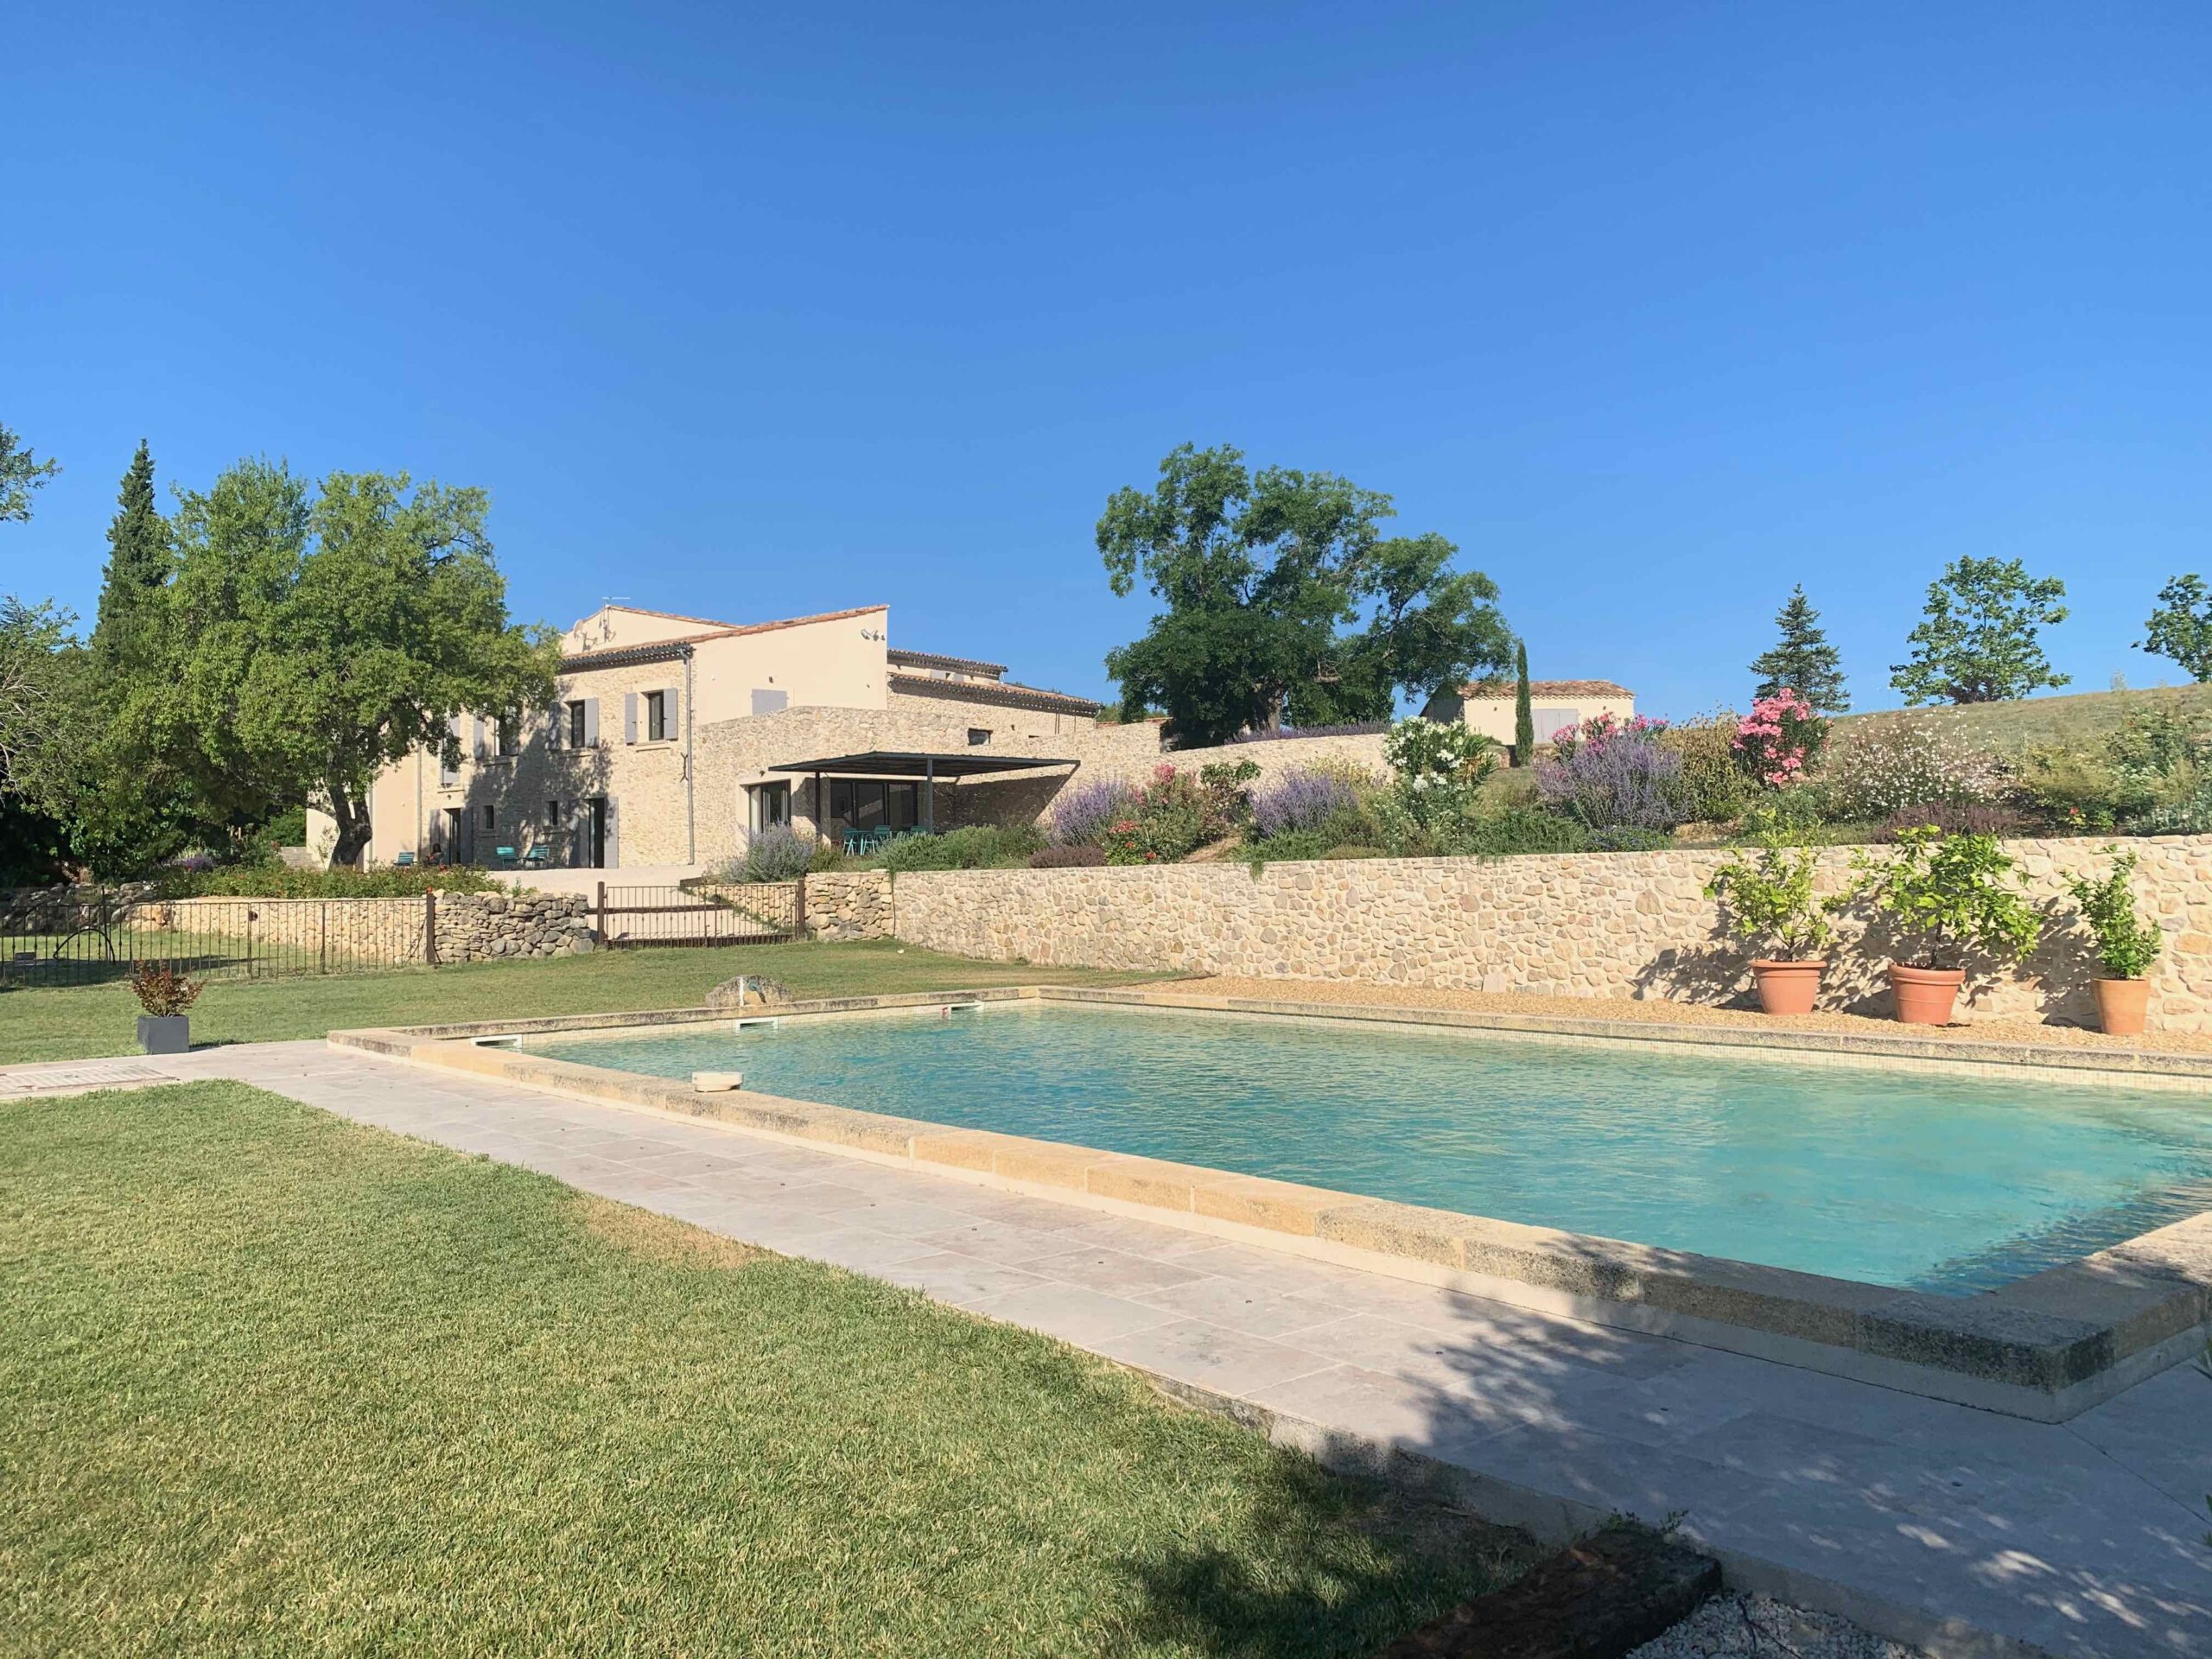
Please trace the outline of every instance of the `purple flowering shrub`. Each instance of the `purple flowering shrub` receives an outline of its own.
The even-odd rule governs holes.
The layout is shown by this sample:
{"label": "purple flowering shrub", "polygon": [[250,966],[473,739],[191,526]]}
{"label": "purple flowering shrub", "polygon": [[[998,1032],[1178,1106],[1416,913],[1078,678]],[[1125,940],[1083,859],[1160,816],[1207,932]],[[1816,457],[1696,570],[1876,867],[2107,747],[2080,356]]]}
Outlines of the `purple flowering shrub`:
{"label": "purple flowering shrub", "polygon": [[1253,797],[1251,822],[1261,840],[1300,831],[1319,830],[1334,819],[1357,811],[1359,798],[1352,785],[1342,776],[1298,768],[1283,772]]}
{"label": "purple flowering shrub", "polygon": [[1109,779],[1073,784],[1061,791],[1052,810],[1052,840],[1058,845],[1100,844],[1115,823],[1131,815],[1135,804],[1134,792],[1125,785]]}
{"label": "purple flowering shrub", "polygon": [[1538,789],[1547,806],[1593,830],[1667,830],[1684,821],[1681,754],[1658,744],[1656,722],[1642,729],[1632,727],[1593,733],[1586,727],[1579,740],[1556,758],[1541,762],[1536,769]]}

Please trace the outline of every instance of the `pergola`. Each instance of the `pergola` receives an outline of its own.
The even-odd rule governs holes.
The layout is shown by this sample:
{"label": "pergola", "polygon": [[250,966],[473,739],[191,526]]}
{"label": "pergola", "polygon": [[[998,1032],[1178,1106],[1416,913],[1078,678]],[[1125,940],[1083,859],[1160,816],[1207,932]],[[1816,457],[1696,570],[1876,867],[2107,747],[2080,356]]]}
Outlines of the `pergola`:
{"label": "pergola", "polygon": [[1079,764],[1077,760],[979,753],[971,750],[935,753],[880,751],[782,763],[766,767],[767,772],[811,775],[814,779],[814,822],[818,825],[827,823],[822,781],[827,778],[893,781],[918,780],[922,785],[922,828],[934,834],[934,783],[940,777],[950,779],[1059,767],[1073,769]]}

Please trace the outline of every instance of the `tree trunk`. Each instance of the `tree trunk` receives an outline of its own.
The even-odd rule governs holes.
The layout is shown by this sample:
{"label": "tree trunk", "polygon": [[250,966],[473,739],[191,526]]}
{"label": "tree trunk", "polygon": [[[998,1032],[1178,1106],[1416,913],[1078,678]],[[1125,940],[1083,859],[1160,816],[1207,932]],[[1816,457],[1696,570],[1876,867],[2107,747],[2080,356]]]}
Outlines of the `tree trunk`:
{"label": "tree trunk", "polygon": [[348,868],[355,867],[371,839],[371,825],[361,804],[356,804],[343,786],[333,786],[327,791],[332,817],[336,826],[336,835],[329,861],[330,868]]}

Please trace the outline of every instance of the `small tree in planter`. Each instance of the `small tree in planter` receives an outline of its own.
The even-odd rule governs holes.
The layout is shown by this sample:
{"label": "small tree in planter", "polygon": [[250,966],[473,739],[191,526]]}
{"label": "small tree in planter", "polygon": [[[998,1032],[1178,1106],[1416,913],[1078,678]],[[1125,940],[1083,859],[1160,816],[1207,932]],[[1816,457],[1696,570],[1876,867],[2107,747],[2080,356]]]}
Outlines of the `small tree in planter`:
{"label": "small tree in planter", "polygon": [[1717,869],[1705,888],[1706,895],[1720,902],[1730,931],[1756,945],[1770,942],[1774,955],[1755,959],[1751,964],[1763,1010],[1770,1015],[1810,1013],[1827,964],[1822,956],[1833,932],[1827,912],[1812,891],[1818,855],[1811,849],[1771,831],[1759,839],[1757,858],[1748,861],[1738,855]]}
{"label": "small tree in planter", "polygon": [[1972,947],[2003,960],[2016,959],[2032,949],[2040,935],[2041,921],[2014,881],[2015,862],[1993,835],[1946,835],[1930,824],[1900,830],[1894,855],[1886,859],[1854,855],[1856,880],[1851,892],[1828,902],[1834,911],[1862,899],[1894,918],[1901,931],[1925,941],[1925,950],[1916,962],[1892,961],[1890,970],[1897,1020],[1904,1023],[1948,1024],[1965,976],[1961,957]]}
{"label": "small tree in planter", "polygon": [[2136,1035],[2145,1030],[2149,971],[2162,949],[2163,938],[2156,924],[2144,921],[2136,910],[2130,881],[2139,855],[2131,851],[2119,857],[2103,878],[2075,877],[2069,882],[2082,918],[2092,931],[2097,957],[2106,974],[2094,982],[2101,1027],[2109,1034]]}
{"label": "small tree in planter", "polygon": [[137,1033],[143,1052],[149,1054],[183,1053],[189,1049],[188,1008],[202,991],[203,982],[192,980],[172,964],[141,961],[132,965],[129,983],[144,1011],[137,1021]]}

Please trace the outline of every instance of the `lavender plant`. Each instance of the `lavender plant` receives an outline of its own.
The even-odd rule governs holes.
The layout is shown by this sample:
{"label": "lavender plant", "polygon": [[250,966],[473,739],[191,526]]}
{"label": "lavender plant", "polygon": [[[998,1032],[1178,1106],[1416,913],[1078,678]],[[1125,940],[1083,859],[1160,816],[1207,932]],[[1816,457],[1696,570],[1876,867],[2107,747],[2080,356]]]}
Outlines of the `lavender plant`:
{"label": "lavender plant", "polygon": [[1097,780],[1072,785],[1062,791],[1053,805],[1052,816],[1052,839],[1057,845],[1099,845],[1115,822],[1129,817],[1135,807],[1135,792],[1123,784],[1110,780]]}

